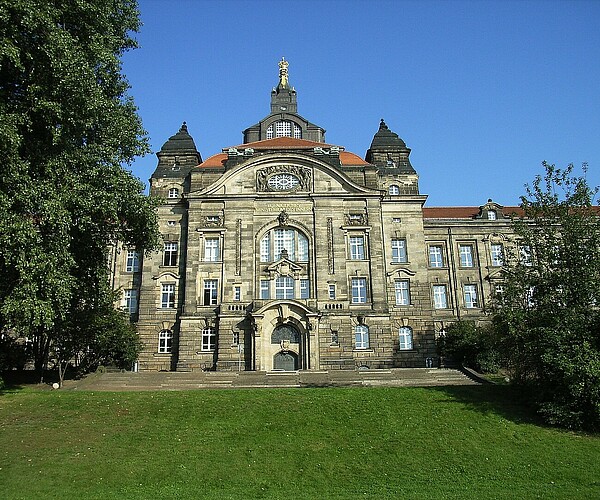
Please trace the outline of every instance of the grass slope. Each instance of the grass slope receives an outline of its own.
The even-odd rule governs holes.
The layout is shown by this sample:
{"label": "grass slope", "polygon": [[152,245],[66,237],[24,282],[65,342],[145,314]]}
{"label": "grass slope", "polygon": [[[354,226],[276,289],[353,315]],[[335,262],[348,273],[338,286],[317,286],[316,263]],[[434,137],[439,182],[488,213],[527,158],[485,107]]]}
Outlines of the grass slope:
{"label": "grass slope", "polygon": [[507,387],[487,386],[482,387],[213,390],[182,392],[109,393],[19,391],[0,394],[0,498],[165,498],[239,499],[244,498],[447,498],[600,498],[600,438],[543,427],[534,422]]}

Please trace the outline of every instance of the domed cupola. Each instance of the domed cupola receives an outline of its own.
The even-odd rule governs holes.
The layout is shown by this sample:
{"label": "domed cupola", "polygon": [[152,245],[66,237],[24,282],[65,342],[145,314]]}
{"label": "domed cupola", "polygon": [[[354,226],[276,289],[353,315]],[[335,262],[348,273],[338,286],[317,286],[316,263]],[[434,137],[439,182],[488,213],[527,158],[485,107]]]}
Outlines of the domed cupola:
{"label": "domed cupola", "polygon": [[378,130],[374,136],[370,147],[366,154],[366,161],[375,165],[381,169],[384,169],[390,173],[416,174],[409,160],[410,150],[402,139],[395,133],[390,130],[382,118]]}

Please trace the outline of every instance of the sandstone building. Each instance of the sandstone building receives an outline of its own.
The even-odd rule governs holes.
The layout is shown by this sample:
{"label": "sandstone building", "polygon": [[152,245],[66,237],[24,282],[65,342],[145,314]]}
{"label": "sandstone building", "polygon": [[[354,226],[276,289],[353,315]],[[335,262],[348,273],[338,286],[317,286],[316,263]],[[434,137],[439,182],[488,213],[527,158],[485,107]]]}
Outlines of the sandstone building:
{"label": "sandstone building", "polygon": [[159,209],[160,229],[165,243],[162,251],[144,257],[133,248],[118,248],[113,257],[114,285],[123,292],[123,305],[137,322],[144,349],[139,360],[139,370],[317,370],[418,367],[437,363],[435,339],[447,324],[459,318],[480,319],[493,292],[495,279],[502,264],[510,222],[507,214],[513,210],[489,201],[479,207],[427,208],[405,142],[382,121],[364,158],[325,141],[325,130],[298,114],[296,90],[289,84],[286,60],[280,62],[279,85],[272,90],[270,114],[243,132],[243,143],[223,150],[203,161],[185,124],[158,151],[158,165],[151,179],[151,193],[166,199]]}

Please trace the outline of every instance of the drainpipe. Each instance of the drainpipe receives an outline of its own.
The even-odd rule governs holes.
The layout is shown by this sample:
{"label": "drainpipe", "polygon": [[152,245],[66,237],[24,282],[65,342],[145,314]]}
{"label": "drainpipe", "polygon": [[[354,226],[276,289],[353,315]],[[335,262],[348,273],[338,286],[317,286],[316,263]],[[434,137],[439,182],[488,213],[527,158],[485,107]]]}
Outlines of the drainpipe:
{"label": "drainpipe", "polygon": [[453,290],[454,305],[456,312],[457,319],[460,320],[460,307],[458,299],[458,289],[456,271],[456,265],[454,255],[454,250],[453,241],[452,230],[449,226],[448,233],[449,249],[448,249],[450,265],[450,271],[452,280]]}

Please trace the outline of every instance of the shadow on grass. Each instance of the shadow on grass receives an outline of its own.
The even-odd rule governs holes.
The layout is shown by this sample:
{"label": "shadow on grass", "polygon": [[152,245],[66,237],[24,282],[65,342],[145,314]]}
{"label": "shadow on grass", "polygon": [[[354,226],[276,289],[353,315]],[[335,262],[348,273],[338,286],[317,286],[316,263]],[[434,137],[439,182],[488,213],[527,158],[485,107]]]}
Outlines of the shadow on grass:
{"label": "shadow on grass", "polygon": [[448,403],[459,402],[470,410],[486,415],[493,414],[499,415],[512,422],[519,424],[530,424],[546,426],[537,413],[526,391],[518,387],[505,385],[484,384],[479,386],[451,386],[435,387],[430,389],[448,396]]}

